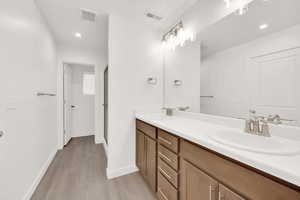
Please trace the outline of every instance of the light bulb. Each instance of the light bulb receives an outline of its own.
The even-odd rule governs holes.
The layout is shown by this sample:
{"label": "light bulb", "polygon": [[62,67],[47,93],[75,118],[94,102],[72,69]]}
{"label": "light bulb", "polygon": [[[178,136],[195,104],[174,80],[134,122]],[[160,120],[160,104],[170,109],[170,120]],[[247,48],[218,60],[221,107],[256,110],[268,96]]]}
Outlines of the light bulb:
{"label": "light bulb", "polygon": [[227,8],[229,8],[231,3],[231,0],[224,0],[224,2]]}
{"label": "light bulb", "polygon": [[244,15],[248,10],[249,9],[248,4],[242,6],[237,10],[237,14],[240,15]]}
{"label": "light bulb", "polygon": [[191,31],[190,34],[190,39],[192,42],[195,41],[195,37],[193,33]]}
{"label": "light bulb", "polygon": [[161,46],[162,49],[164,50],[166,48],[167,44],[168,43],[164,40],[163,39]]}
{"label": "light bulb", "polygon": [[184,40],[184,32],[182,28],[178,31],[177,38],[178,36],[178,45],[183,46]]}

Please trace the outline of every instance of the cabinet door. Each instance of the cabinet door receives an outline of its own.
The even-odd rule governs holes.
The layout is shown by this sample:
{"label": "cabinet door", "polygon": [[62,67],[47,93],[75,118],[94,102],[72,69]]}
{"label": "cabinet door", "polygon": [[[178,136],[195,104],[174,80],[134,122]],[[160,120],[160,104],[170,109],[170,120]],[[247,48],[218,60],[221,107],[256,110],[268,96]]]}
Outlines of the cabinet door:
{"label": "cabinet door", "polygon": [[139,169],[141,174],[145,177],[146,167],[146,153],[145,149],[146,141],[146,136],[142,133],[138,131],[136,133],[136,162],[137,166]]}
{"label": "cabinet door", "polygon": [[145,137],[146,143],[146,178],[150,186],[153,190],[154,191],[156,191],[156,154],[157,148],[156,141],[147,136]]}
{"label": "cabinet door", "polygon": [[185,160],[181,158],[181,176],[180,191],[181,191],[180,195],[180,199],[183,200],[217,200],[218,196],[218,183],[199,169]]}
{"label": "cabinet door", "polygon": [[220,184],[219,185],[219,199],[222,200],[246,200],[240,196],[224,186]]}

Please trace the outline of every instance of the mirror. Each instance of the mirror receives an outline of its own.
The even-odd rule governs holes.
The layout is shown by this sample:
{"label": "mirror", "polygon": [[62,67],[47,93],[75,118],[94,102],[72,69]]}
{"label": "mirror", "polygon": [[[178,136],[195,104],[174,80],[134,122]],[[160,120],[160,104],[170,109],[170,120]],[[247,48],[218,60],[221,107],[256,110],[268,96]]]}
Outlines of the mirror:
{"label": "mirror", "polygon": [[247,118],[250,110],[256,110],[259,115],[265,116],[278,114],[285,119],[287,124],[300,126],[300,14],[300,0],[254,0],[248,6],[243,15],[233,13],[206,28],[197,34],[197,40],[182,47],[177,47],[175,51],[165,51],[165,107],[181,108],[186,111],[237,118]]}

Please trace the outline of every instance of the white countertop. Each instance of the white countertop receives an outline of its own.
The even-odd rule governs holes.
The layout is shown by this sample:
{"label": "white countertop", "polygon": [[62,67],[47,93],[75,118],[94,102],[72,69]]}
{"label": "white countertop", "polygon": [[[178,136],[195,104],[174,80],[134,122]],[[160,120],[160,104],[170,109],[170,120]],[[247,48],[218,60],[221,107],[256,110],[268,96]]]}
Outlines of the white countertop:
{"label": "white countertop", "polygon": [[238,129],[232,127],[209,122],[207,120],[203,120],[190,117],[180,116],[176,116],[169,117],[158,114],[137,113],[136,118],[146,122],[192,142],[200,145],[238,161],[260,170],[298,186],[300,186],[300,154],[294,155],[275,155],[252,152],[235,148],[215,142],[209,135],[219,133],[220,130],[225,131],[223,130],[237,131]]}

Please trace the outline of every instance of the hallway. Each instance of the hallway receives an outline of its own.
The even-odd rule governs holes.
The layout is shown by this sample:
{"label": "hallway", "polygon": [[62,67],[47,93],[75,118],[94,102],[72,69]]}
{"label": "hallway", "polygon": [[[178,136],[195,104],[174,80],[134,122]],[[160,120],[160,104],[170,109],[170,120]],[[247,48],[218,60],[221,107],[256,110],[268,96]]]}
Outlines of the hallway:
{"label": "hallway", "polygon": [[145,183],[141,176],[137,173],[132,174],[111,180],[107,180],[105,174],[106,166],[105,153],[102,145],[94,144],[94,139],[91,135],[87,137],[75,138],[70,141],[70,142],[63,150],[58,152],[55,158],[34,194],[31,200],[142,200],[152,200],[156,199],[154,195]]}

